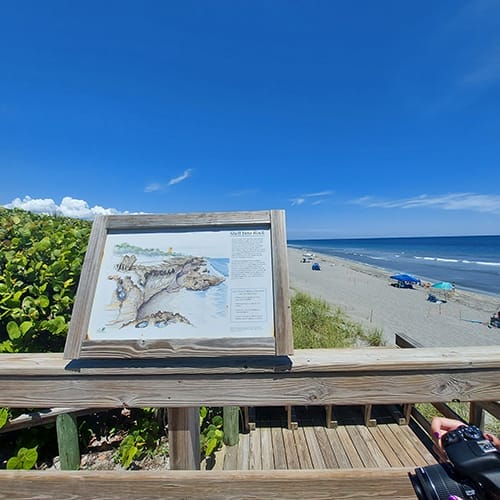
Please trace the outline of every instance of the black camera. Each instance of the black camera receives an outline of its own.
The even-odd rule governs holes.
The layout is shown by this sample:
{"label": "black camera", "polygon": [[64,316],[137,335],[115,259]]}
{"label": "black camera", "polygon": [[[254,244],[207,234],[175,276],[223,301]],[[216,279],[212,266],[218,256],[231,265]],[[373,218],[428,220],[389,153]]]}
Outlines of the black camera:
{"label": "black camera", "polygon": [[447,500],[451,494],[466,500],[487,499],[500,500],[500,453],[490,441],[486,439],[478,427],[465,425],[447,433],[442,438],[442,444],[450,462],[417,468],[414,475],[409,475],[418,498],[422,500]]}

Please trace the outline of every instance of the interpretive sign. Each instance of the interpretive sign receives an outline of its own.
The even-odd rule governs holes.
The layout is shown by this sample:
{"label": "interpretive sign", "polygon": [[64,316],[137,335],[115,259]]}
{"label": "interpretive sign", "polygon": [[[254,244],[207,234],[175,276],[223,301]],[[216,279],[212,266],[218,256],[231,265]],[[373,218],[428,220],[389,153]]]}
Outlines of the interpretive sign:
{"label": "interpretive sign", "polygon": [[184,356],[252,355],[264,354],[283,355],[292,353],[292,340],[288,285],[288,273],[284,214],[281,209],[268,211],[163,215],[99,216],[94,221],[77,293],[64,354],[66,359],[89,358],[118,358]]}

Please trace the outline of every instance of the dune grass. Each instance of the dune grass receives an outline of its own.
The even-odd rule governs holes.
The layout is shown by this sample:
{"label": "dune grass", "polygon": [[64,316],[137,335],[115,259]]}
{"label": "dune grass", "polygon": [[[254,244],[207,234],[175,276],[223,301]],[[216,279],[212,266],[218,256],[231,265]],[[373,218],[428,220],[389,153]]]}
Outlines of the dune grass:
{"label": "dune grass", "polygon": [[303,292],[296,292],[291,299],[294,348],[299,349],[337,348],[363,346],[376,346],[383,345],[382,331],[375,329],[367,331],[361,325],[350,320],[344,311],[339,308],[333,309],[326,301],[315,298]]}

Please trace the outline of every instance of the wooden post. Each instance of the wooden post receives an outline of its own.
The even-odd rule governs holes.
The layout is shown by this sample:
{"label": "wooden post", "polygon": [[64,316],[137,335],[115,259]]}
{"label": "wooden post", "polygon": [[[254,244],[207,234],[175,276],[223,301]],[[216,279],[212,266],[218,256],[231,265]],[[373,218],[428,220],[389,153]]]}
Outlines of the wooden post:
{"label": "wooden post", "polygon": [[68,414],[62,414],[57,416],[56,421],[56,428],[58,444],[59,455],[61,470],[78,470],[80,466],[80,456],[77,425],[75,416]]}
{"label": "wooden post", "polygon": [[170,470],[200,470],[200,422],[199,407],[193,407],[191,408],[168,408],[168,438],[169,444],[170,466]]}
{"label": "wooden post", "polygon": [[239,406],[229,406],[227,407],[223,407],[223,427],[224,435],[223,439],[225,444],[229,446],[233,446],[239,443]]}
{"label": "wooden post", "polygon": [[477,404],[477,402],[470,402],[469,409],[469,423],[478,427],[483,430],[484,426],[485,417],[483,409],[480,404]]}

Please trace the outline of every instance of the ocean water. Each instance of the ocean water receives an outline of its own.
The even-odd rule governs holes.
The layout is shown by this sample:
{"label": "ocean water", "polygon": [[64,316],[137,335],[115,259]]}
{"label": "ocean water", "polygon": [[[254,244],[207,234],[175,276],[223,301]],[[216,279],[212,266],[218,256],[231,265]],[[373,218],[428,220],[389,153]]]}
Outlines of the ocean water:
{"label": "ocean water", "polygon": [[288,246],[347,259],[378,267],[394,273],[409,273],[432,283],[439,281],[454,282],[458,288],[481,292],[491,295],[500,295],[500,236],[455,236],[451,237],[376,238],[356,239],[294,240],[288,240]]}

